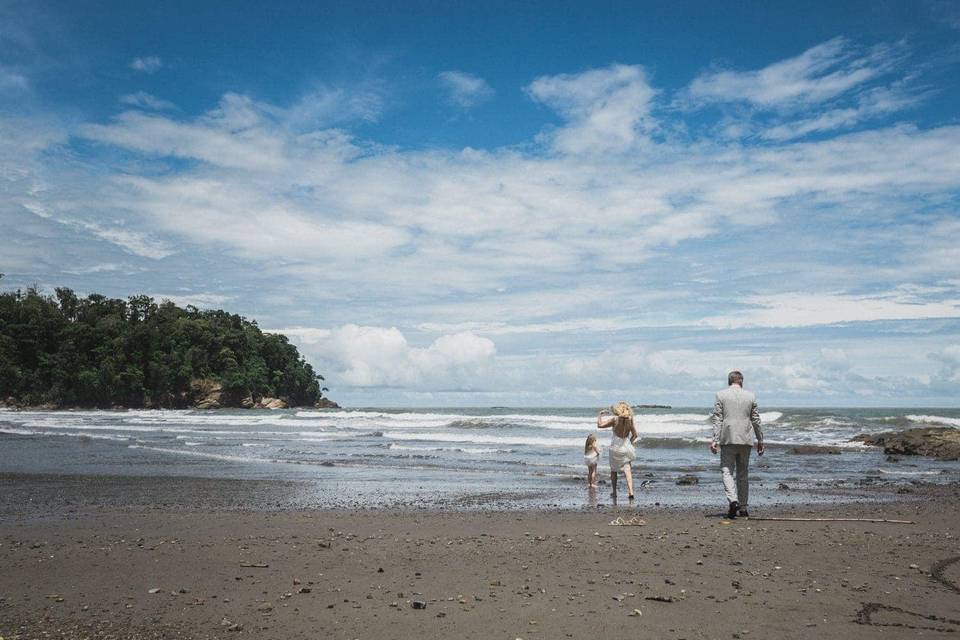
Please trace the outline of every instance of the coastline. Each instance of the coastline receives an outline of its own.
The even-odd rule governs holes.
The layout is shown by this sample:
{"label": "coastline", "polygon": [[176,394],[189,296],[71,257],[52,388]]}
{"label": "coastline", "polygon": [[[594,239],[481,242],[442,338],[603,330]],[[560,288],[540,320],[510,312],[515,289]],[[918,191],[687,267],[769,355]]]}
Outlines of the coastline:
{"label": "coastline", "polygon": [[[960,631],[960,595],[951,586],[960,584],[956,531],[960,528],[960,486],[924,485],[908,497],[877,488],[862,488],[846,502],[818,506],[755,504],[754,515],[878,517],[910,520],[914,523],[723,521],[718,508],[609,507],[575,510],[476,511],[407,508],[333,509],[293,508],[273,501],[289,492],[291,482],[163,478],[167,493],[157,492],[157,478],[28,476],[4,473],[3,517],[0,527],[0,634],[7,640],[29,638],[235,638],[239,637],[340,638],[460,637],[465,638],[646,637],[671,638],[773,637],[875,638],[882,629],[900,638],[925,630]],[[613,517],[640,514],[646,526],[609,527]],[[31,508],[10,514],[15,495]]]}

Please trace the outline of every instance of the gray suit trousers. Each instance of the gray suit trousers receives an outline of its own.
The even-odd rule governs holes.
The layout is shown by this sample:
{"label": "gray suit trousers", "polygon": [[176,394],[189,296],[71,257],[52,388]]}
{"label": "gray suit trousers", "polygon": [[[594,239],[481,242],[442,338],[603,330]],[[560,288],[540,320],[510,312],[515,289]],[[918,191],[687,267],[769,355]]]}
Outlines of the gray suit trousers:
{"label": "gray suit trousers", "polygon": [[726,496],[729,502],[737,501],[742,508],[747,508],[749,497],[749,484],[748,473],[749,461],[752,445],[747,445],[726,444],[720,446],[720,459],[722,478]]}

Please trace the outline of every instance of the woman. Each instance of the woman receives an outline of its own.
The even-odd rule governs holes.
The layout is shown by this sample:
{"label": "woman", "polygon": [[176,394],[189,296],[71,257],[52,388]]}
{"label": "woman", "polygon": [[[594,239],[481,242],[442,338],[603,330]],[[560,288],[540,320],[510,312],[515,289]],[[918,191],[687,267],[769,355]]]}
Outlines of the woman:
{"label": "woman", "polygon": [[598,429],[612,428],[612,438],[609,450],[609,456],[611,475],[612,497],[617,498],[618,470],[623,472],[626,480],[629,500],[634,501],[633,481],[631,464],[635,457],[634,444],[638,438],[638,434],[634,425],[633,411],[626,402],[621,401],[612,407],[612,412],[605,409],[599,412],[597,420]]}

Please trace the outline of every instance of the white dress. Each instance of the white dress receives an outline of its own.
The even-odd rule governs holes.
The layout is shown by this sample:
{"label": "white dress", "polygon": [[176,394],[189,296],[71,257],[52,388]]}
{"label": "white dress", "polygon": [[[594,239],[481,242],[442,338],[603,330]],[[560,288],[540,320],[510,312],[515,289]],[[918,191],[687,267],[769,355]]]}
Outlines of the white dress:
{"label": "white dress", "polygon": [[628,437],[618,437],[614,431],[609,449],[609,458],[611,470],[617,470],[630,463],[635,459],[636,455],[635,449]]}
{"label": "white dress", "polygon": [[597,451],[592,451],[588,454],[584,454],[584,461],[587,467],[594,466],[598,464],[600,455]]}

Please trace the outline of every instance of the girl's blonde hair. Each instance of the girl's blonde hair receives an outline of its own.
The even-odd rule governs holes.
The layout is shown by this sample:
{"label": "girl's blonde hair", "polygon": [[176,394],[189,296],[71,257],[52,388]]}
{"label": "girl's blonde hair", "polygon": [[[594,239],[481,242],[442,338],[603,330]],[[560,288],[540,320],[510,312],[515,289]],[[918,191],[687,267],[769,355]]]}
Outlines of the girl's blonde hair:
{"label": "girl's blonde hair", "polygon": [[590,452],[597,441],[596,434],[589,434],[586,439],[584,452],[586,454],[590,453]]}

